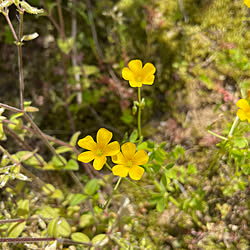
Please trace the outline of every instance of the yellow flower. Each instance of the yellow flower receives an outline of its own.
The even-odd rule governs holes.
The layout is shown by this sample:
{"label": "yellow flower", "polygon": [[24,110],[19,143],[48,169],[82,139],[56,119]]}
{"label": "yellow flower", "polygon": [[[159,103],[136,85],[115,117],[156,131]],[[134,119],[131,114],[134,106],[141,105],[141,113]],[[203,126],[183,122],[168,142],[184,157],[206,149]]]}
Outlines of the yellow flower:
{"label": "yellow flower", "polygon": [[104,128],[100,128],[97,133],[97,143],[95,142],[91,136],[87,136],[82,139],[78,140],[78,145],[83,148],[89,150],[80,154],[77,159],[82,162],[87,163],[93,160],[94,160],[93,165],[93,167],[97,170],[101,170],[106,162],[107,159],[106,156],[112,156],[118,154],[120,150],[120,146],[118,142],[116,141],[113,142],[109,144],[110,141],[112,137],[112,133],[106,129]]}
{"label": "yellow flower", "polygon": [[243,121],[247,119],[250,124],[250,106],[247,100],[243,99],[241,99],[235,104],[240,108],[237,112],[237,115],[241,121]]}
{"label": "yellow flower", "polygon": [[130,178],[134,180],[140,180],[144,172],[143,168],[139,166],[147,163],[149,158],[147,153],[143,150],[138,150],[136,153],[136,145],[133,143],[129,142],[124,144],[121,147],[121,152],[114,156],[112,156],[112,161],[119,165],[115,165],[112,169],[113,174],[121,177],[125,177],[129,174]]}
{"label": "yellow flower", "polygon": [[250,8],[250,0],[244,0],[244,4],[247,5],[248,8]]}
{"label": "yellow flower", "polygon": [[149,63],[146,63],[143,68],[141,60],[133,60],[128,63],[128,67],[123,68],[122,73],[122,77],[126,80],[128,80],[131,87],[141,87],[142,85],[143,84],[148,85],[152,85],[154,81],[155,77],[154,74],[156,70],[153,64]]}

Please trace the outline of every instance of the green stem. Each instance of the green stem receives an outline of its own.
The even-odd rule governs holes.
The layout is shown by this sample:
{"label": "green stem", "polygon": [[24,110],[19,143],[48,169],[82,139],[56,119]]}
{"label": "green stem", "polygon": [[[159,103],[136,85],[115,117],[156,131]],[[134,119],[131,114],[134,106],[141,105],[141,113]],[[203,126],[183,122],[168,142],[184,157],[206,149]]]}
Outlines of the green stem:
{"label": "green stem", "polygon": [[108,169],[112,172],[112,169],[107,162],[105,164]]}
{"label": "green stem", "polygon": [[[132,185],[138,188],[143,191],[145,191],[145,189],[139,186],[133,182],[129,180],[126,178],[123,179]],[[148,191],[147,190],[147,192],[148,192]]]}
{"label": "green stem", "polygon": [[139,144],[140,144],[142,140],[141,125],[141,89],[142,88],[138,87],[138,103],[139,101],[138,109],[139,107],[138,114],[138,130]]}
{"label": "green stem", "polygon": [[238,116],[236,116],[236,117],[230,131],[228,135],[229,139],[230,138],[232,137],[235,130],[239,124],[240,121]]}
{"label": "green stem", "polygon": [[156,188],[159,192],[162,192],[162,188],[158,181],[156,180],[153,181],[153,182]]}
{"label": "green stem", "polygon": [[180,207],[180,205],[178,201],[171,196],[169,196],[169,200],[178,207]]}
{"label": "green stem", "polygon": [[110,196],[107,202],[105,203],[104,210],[107,208],[113,196],[113,195],[117,189],[122,179],[122,177],[119,177],[119,178]]}
{"label": "green stem", "polygon": [[208,130],[208,134],[209,133],[223,140],[229,140],[227,138],[219,135],[215,133],[210,130]]}

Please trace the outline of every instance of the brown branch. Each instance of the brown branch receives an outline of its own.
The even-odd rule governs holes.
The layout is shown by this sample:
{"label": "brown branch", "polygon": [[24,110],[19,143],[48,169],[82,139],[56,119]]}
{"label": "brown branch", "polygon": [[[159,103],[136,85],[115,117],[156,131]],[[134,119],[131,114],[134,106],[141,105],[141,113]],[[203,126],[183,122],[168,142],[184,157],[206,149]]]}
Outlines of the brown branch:
{"label": "brown branch", "polygon": [[1,107],[8,110],[12,111],[16,113],[22,113],[25,112],[20,109],[10,106],[6,104],[0,103],[0,107]]}
{"label": "brown branch", "polygon": [[63,17],[62,11],[61,4],[60,0],[57,0],[58,15],[59,17],[60,26],[62,33],[61,33],[63,41],[64,40],[66,39],[65,34],[64,22]]}
{"label": "brown branch", "polygon": [[78,242],[67,239],[63,239],[52,237],[37,238],[27,237],[18,237],[16,238],[0,238],[0,242],[2,243],[4,242],[17,244],[18,243],[43,242],[56,241],[63,244],[69,244],[80,245],[84,245],[90,247],[94,246],[92,245],[94,244],[82,242]]}
{"label": "brown branch", "polygon": [[[4,124],[3,123],[3,127],[6,132],[10,135],[18,142],[27,150],[29,151],[33,151],[33,149],[27,144],[15,133]],[[36,153],[35,152],[34,156],[38,161],[39,162],[41,167],[45,166],[44,165],[43,163]]]}
{"label": "brown branch", "polygon": [[44,9],[47,13],[47,15],[50,20],[53,24],[58,32],[58,33],[62,35],[62,31],[60,27],[52,16],[49,12],[49,11],[44,1],[43,0],[39,1],[42,3]]}

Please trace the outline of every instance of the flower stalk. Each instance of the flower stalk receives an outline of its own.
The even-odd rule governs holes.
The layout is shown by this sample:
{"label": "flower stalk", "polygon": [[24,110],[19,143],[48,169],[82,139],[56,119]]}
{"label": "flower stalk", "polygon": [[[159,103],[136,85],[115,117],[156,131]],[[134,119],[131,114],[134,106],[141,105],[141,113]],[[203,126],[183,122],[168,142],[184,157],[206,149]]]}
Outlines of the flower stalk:
{"label": "flower stalk", "polygon": [[138,104],[139,102],[138,107],[138,130],[139,144],[142,142],[142,138],[141,127],[141,89],[142,88],[138,87]]}
{"label": "flower stalk", "polygon": [[107,208],[113,196],[113,195],[117,189],[122,179],[122,177],[120,177],[117,182],[109,198],[105,204],[104,206],[104,210]]}

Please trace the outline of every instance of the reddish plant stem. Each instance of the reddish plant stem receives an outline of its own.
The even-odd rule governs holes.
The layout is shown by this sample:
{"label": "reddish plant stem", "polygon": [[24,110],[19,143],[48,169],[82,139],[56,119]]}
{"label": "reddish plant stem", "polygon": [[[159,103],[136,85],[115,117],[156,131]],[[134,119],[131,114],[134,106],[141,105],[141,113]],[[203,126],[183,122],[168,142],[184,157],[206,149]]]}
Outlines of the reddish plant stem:
{"label": "reddish plant stem", "polygon": [[94,246],[90,243],[80,242],[73,241],[68,239],[61,239],[53,237],[36,238],[28,237],[19,237],[15,238],[0,238],[0,242],[2,243],[4,242],[17,244],[15,243],[20,243],[37,242],[44,242],[55,241],[59,242],[63,244],[69,244],[80,245],[84,245],[90,247]]}
{"label": "reddish plant stem", "polygon": [[[27,150],[29,151],[33,151],[33,149],[27,144],[15,133],[4,124],[3,123],[4,130],[10,135],[18,142]],[[34,156],[38,161],[39,162],[41,167],[45,166],[44,165],[43,163],[37,155],[35,152]]]}
{"label": "reddish plant stem", "polygon": [[43,7],[47,13],[48,17],[53,24],[60,35],[63,36],[62,31],[60,27],[55,20],[51,14],[50,14],[48,9],[44,1],[42,0],[41,1],[41,3]]}

